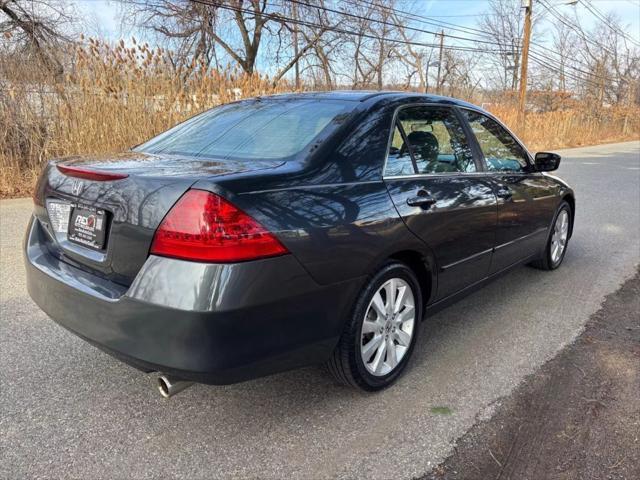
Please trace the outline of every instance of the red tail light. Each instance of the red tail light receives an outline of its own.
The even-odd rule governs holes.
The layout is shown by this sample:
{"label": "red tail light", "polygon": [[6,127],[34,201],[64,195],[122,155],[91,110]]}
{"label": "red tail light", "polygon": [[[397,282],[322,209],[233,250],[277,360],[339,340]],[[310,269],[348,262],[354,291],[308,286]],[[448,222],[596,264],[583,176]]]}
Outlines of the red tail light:
{"label": "red tail light", "polygon": [[123,179],[129,176],[126,174],[114,173],[94,170],[86,168],[73,166],[57,165],[57,169],[65,175],[95,181],[109,181]]}
{"label": "red tail light", "polygon": [[255,220],[218,195],[200,190],[189,190],[179,200],[168,213],[156,231],[151,248],[151,254],[189,260],[222,263],[231,263],[281,255],[289,251],[269,232]]}

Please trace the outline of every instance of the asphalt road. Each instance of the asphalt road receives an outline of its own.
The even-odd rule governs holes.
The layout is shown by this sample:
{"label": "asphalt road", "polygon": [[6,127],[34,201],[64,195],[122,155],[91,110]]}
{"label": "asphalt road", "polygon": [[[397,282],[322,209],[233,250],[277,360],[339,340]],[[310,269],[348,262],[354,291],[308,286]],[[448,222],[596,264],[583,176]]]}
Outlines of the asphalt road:
{"label": "asphalt road", "polygon": [[[577,335],[605,297],[633,274],[640,259],[640,142],[566,150],[559,174],[576,188],[578,212],[575,231],[563,267],[552,273],[522,267],[430,319],[406,375],[392,388],[372,396],[334,385],[320,368],[310,368],[228,387],[196,386],[169,400],[162,399],[151,386],[152,378],[122,364],[90,346],[53,323],[26,296],[20,244],[31,207],[30,199],[0,202],[0,478],[50,477],[107,478],[177,477],[190,478],[246,477],[277,478],[409,478],[426,473],[451,451],[453,443],[479,419],[491,415],[497,401]],[[434,413],[434,407],[446,407],[452,414]]]}

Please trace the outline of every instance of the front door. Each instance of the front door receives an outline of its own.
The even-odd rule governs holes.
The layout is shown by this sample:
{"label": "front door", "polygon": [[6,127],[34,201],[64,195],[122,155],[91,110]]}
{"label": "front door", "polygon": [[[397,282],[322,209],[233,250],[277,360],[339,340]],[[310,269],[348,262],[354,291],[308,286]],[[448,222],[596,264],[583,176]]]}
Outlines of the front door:
{"label": "front door", "polygon": [[463,110],[483,155],[484,167],[493,183],[493,187],[498,200],[498,222],[496,232],[496,242],[491,269],[491,273],[497,272],[513,264],[540,253],[546,242],[549,226],[557,200],[553,182],[542,174],[535,172],[528,154],[512,135],[496,121],[475,111]]}
{"label": "front door", "polygon": [[437,299],[443,298],[458,291],[488,275],[494,242],[497,213],[497,203],[491,181],[476,173],[479,165],[473,154],[460,119],[452,108],[436,106],[409,106],[399,111],[384,173],[385,182],[396,207],[409,229],[426,243],[434,253],[438,267]]}

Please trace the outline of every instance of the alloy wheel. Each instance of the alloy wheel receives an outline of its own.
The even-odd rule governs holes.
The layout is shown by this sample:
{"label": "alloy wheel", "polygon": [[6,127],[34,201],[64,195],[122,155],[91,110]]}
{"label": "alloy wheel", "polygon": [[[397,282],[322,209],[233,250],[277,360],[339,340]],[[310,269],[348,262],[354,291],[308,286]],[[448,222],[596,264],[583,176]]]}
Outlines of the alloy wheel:
{"label": "alloy wheel", "polygon": [[550,252],[551,260],[554,265],[559,262],[565,249],[568,237],[569,225],[569,215],[566,209],[562,209],[558,215],[555,222],[551,240],[551,245]]}
{"label": "alloy wheel", "polygon": [[362,328],[360,349],[362,360],[368,372],[375,376],[383,376],[389,374],[398,366],[410,347],[413,336],[415,324],[415,304],[413,292],[409,284],[401,278],[392,278],[383,283],[373,296],[366,311]]}

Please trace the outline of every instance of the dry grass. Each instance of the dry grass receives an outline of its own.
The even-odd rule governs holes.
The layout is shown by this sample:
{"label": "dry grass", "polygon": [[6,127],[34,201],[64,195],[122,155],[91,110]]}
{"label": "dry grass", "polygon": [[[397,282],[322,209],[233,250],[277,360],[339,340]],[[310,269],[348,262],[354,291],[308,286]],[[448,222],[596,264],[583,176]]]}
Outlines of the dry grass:
{"label": "dry grass", "polygon": [[[283,81],[274,86],[268,77],[258,75],[248,76],[231,70],[211,71],[198,64],[176,61],[168,51],[160,49],[152,50],[146,45],[125,46],[123,42],[114,46],[90,39],[86,45],[67,55],[69,73],[62,84],[55,84],[34,64],[22,64],[14,58],[0,59],[0,66],[8,82],[4,85],[0,82],[0,197],[28,195],[44,162],[50,158],[76,154],[115,152],[137,144],[203,110],[236,99],[291,90],[291,85]],[[620,108],[598,111],[577,108],[573,110],[528,114],[526,129],[519,135],[533,150],[600,143],[639,137],[640,128],[638,112]],[[492,105],[491,110],[508,124],[516,125],[516,111],[511,107]]]}
{"label": "dry grass", "polygon": [[517,111],[512,107],[495,105],[489,108],[491,112],[507,124],[513,126],[513,130],[525,143],[531,151],[549,150],[570,147],[574,147],[636,139],[640,139],[640,109],[622,106],[616,106],[604,109],[589,108],[585,106],[562,110],[538,113],[533,111],[526,114],[526,128],[518,128]]}
{"label": "dry grass", "polygon": [[161,49],[152,50],[146,45],[125,46],[123,42],[113,47],[99,41],[89,40],[88,45],[71,53],[71,67],[63,85],[53,85],[35,66],[6,61],[0,67],[11,74],[8,85],[0,87],[0,197],[29,194],[34,179],[47,159],[68,155],[119,151],[142,142],[200,111],[240,98],[281,92],[290,89],[284,81],[274,87],[268,77],[243,75],[230,70],[220,71],[207,70],[201,65],[176,62],[169,52]]}

